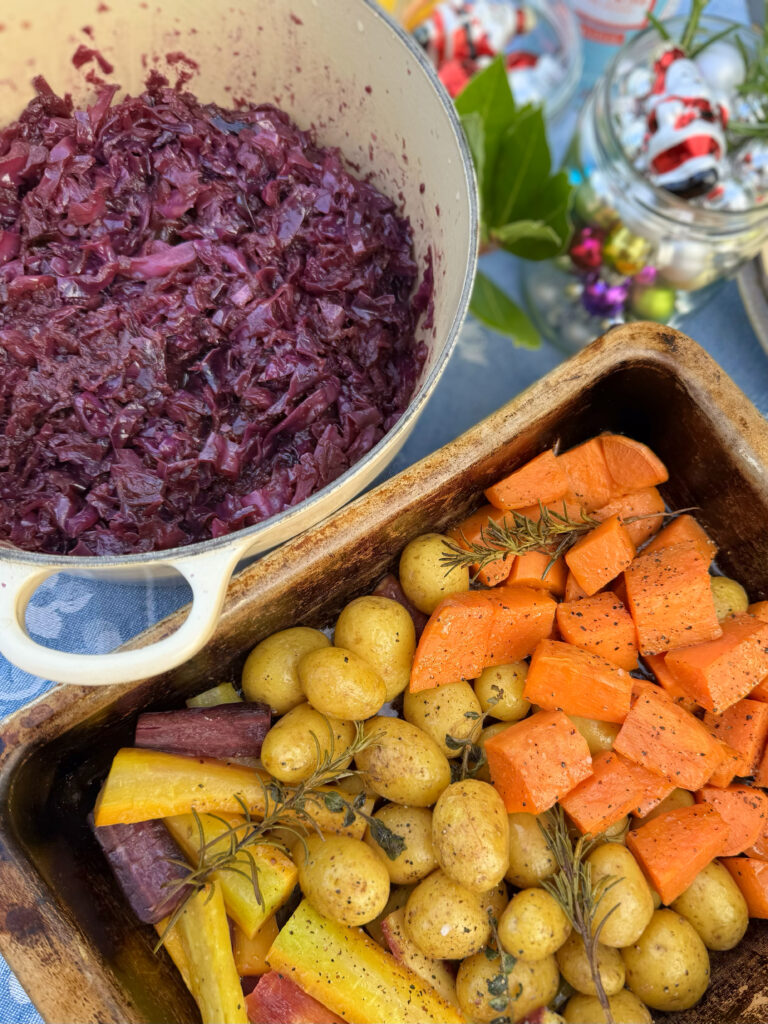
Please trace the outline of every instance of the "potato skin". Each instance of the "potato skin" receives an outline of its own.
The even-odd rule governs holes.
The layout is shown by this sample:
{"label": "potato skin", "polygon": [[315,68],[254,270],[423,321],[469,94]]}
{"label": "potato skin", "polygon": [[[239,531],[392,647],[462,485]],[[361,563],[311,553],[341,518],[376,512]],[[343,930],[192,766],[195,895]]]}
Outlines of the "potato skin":
{"label": "potato skin", "polygon": [[539,886],[542,880],[552,877],[557,872],[557,863],[546,842],[540,828],[538,817],[525,811],[508,815],[509,831],[509,865],[505,877],[507,881],[520,888]]}
{"label": "potato skin", "polygon": [[487,712],[500,721],[512,723],[520,720],[528,714],[531,704],[523,695],[529,665],[524,660],[512,663],[486,668],[476,680],[474,684],[474,691],[480,703],[483,712]]}
{"label": "potato skin", "polygon": [[497,921],[500,917],[507,905],[509,898],[506,883],[502,880],[493,888],[485,893],[481,894],[481,902],[486,915],[490,912]]}
{"label": "potato skin", "polygon": [[671,904],[671,909],[686,918],[698,934],[708,949],[716,951],[733,949],[743,938],[749,922],[748,909],[745,899],[729,871],[719,861],[714,860],[698,874],[689,888]]}
{"label": "potato skin", "polygon": [[414,884],[424,878],[438,866],[432,839],[432,811],[426,808],[405,806],[389,803],[379,809],[374,816],[405,841],[405,850],[394,860],[390,859],[371,834],[370,828],[366,830],[364,840],[379,857],[387,870],[392,883],[400,885]]}
{"label": "potato skin", "polygon": [[[313,736],[317,739],[322,755],[333,747],[337,756],[352,743],[355,735],[355,728],[352,722],[339,720],[323,715],[305,702],[293,708],[275,722],[266,735],[262,746],[261,759],[264,768],[277,779],[291,785],[295,785],[309,777],[317,767],[317,750]],[[351,756],[345,764],[351,763]]]}
{"label": "potato skin", "polygon": [[[518,960],[508,975],[509,1004],[506,1010],[500,1011],[490,1006],[491,995],[487,984],[500,973],[499,959],[489,960],[483,951],[464,960],[459,968],[456,981],[457,994],[462,1013],[470,1020],[485,1024],[502,1015],[508,1015],[513,1022],[520,1022],[534,1010],[544,1006],[553,999],[558,989],[559,976],[554,957],[550,956],[531,962]],[[559,1018],[554,1015],[555,1022]]]}
{"label": "potato skin", "polygon": [[371,595],[358,598],[349,603],[342,611],[336,623],[334,638],[335,646],[350,650],[365,660],[381,677],[385,685],[385,701],[391,701],[408,686],[415,647],[415,630],[411,614],[398,602],[389,598]]}
{"label": "potato skin", "polygon": [[432,821],[432,841],[438,863],[447,875],[474,892],[482,894],[495,887],[503,878],[509,863],[507,812],[501,797],[491,785],[475,779],[467,779],[449,785],[442,793],[434,807]]}
{"label": "potato skin", "polygon": [[275,714],[281,715],[303,702],[305,698],[298,673],[298,664],[302,657],[312,651],[330,646],[330,640],[319,630],[306,627],[293,627],[273,634],[256,645],[248,656],[242,670],[241,685],[246,698],[251,701],[261,701],[269,705]]}
{"label": "potato skin", "polygon": [[[609,997],[608,1002],[616,1024],[653,1024],[652,1016],[645,1005],[631,992],[623,988],[619,993]],[[605,1024],[606,1018],[598,997],[575,994],[568,1002],[564,1011],[565,1024]]]}
{"label": "potato skin", "polygon": [[594,719],[586,718],[580,716],[570,715],[570,720],[586,741],[592,756],[600,752],[612,749],[613,743],[621,727],[617,724]]}
{"label": "potato skin", "polygon": [[349,836],[307,836],[305,848],[303,843],[294,848],[300,886],[307,899],[325,916],[349,926],[358,926],[374,920],[386,905],[390,890],[389,877],[384,866],[372,850],[361,841]]}
{"label": "potato skin", "polygon": [[[597,990],[593,980],[583,942],[578,932],[572,931],[565,943],[559,948],[555,955],[559,969],[564,978],[576,991],[586,995],[596,995]],[[625,969],[620,952],[598,942],[597,953],[597,961],[601,979],[606,995],[614,995],[624,987],[625,977]]]}
{"label": "potato skin", "polygon": [[433,739],[447,758],[460,757],[463,749],[449,746],[445,740],[448,735],[457,740],[468,738],[476,728],[481,712],[481,706],[468,682],[462,680],[413,693],[406,691],[404,698],[403,713],[405,720],[418,727]]}
{"label": "potato skin", "polygon": [[735,580],[727,577],[713,576],[710,582],[717,618],[721,622],[728,617],[748,611],[749,599],[746,591],[742,585]]}
{"label": "potato skin", "polygon": [[643,1002],[655,1010],[670,1011],[688,1009],[696,1004],[704,993],[709,983],[710,975],[709,957],[705,945],[691,924],[683,917],[671,910],[662,909],[654,912],[651,922],[637,943],[620,951],[626,968],[627,987]]}
{"label": "potato skin", "polygon": [[571,925],[557,901],[542,888],[531,888],[521,890],[513,896],[498,922],[499,938],[505,950],[517,958],[528,961],[535,961],[554,954],[566,940],[571,930]]}
{"label": "potato skin", "polygon": [[329,647],[313,651],[301,658],[298,665],[299,678],[307,700],[321,713],[337,718],[353,720],[364,720],[376,714],[384,703],[386,688],[383,680],[369,664],[357,654],[339,647]]}
{"label": "potato skin", "polygon": [[407,597],[419,610],[426,614],[431,614],[442,599],[451,594],[469,590],[469,570],[465,567],[452,569],[446,573],[446,568],[441,561],[442,556],[450,551],[448,538],[438,533],[428,533],[415,538],[406,546],[401,555],[399,565],[399,578],[401,586]]}
{"label": "potato skin", "polygon": [[[483,728],[477,740],[478,745],[484,752],[485,743],[488,739],[507,728],[513,723],[507,722],[496,722]],[[491,783],[491,777],[487,762],[484,762],[476,772],[475,777],[487,783]]]}
{"label": "potato skin", "polygon": [[356,766],[365,773],[366,787],[393,803],[419,807],[431,806],[450,782],[450,766],[443,753],[429,736],[412,724],[396,718],[380,716],[368,720],[364,726],[364,736],[377,735],[376,741],[356,755]]}
{"label": "potato skin", "polygon": [[637,862],[631,852],[623,845],[612,842],[605,843],[593,850],[587,859],[591,872],[593,894],[597,897],[607,885],[611,885],[599,904],[595,917],[596,926],[605,919],[599,935],[600,944],[620,949],[638,940],[650,921],[654,910],[651,890]]}
{"label": "potato skin", "polygon": [[444,872],[438,869],[417,885],[411,894],[406,905],[404,922],[406,931],[412,940],[426,956],[438,959],[463,959],[481,949],[486,943],[490,935],[490,924],[479,896],[448,877]]}

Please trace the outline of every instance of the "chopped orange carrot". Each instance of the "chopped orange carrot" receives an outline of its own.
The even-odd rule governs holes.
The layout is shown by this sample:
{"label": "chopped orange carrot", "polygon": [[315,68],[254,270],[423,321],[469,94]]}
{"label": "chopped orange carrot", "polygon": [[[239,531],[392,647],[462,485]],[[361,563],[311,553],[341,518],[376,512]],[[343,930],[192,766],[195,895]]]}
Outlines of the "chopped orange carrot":
{"label": "chopped orange carrot", "polygon": [[722,762],[715,769],[710,777],[707,781],[707,785],[722,788],[726,788],[731,784],[738,773],[737,769],[741,760],[741,754],[726,743],[719,741],[723,754]]}
{"label": "chopped orange carrot", "polygon": [[768,702],[768,676],[765,676],[749,694],[750,699],[763,702]]}
{"label": "chopped orange carrot", "polygon": [[614,742],[614,750],[631,760],[670,779],[679,787],[694,791],[701,788],[723,758],[718,743],[699,720],[670,700],[661,690],[655,693],[651,685],[646,685],[632,705],[625,721]]}
{"label": "chopped orange carrot", "polygon": [[550,448],[486,490],[485,495],[488,501],[497,508],[506,510],[521,509],[541,501],[545,504],[561,498],[565,495],[569,487],[568,478],[558,458]]}
{"label": "chopped orange carrot", "polygon": [[564,595],[567,570],[563,558],[559,558],[551,564],[551,555],[547,553],[538,551],[530,551],[516,557],[506,582],[510,585],[522,585],[545,590],[558,596]]}
{"label": "chopped orange carrot", "polygon": [[684,693],[706,709],[719,714],[748,695],[768,672],[768,625],[746,612],[727,619],[722,624],[722,637],[679,649],[667,655],[665,664]]}
{"label": "chopped orange carrot", "polygon": [[639,547],[662,527],[665,504],[660,493],[654,486],[614,498],[605,505],[592,513],[593,517],[602,522],[617,513],[635,546]]}
{"label": "chopped orange carrot", "polygon": [[630,565],[635,555],[635,547],[622,523],[616,514],[578,540],[565,554],[566,563],[580,585],[588,595],[592,595],[608,584]]}
{"label": "chopped orange carrot", "polygon": [[754,781],[756,785],[764,788],[768,788],[768,747],[766,747],[754,776]]}
{"label": "chopped orange carrot", "polygon": [[526,811],[535,814],[541,813],[554,805],[558,800],[591,774],[591,759],[587,743],[565,714],[559,711],[539,711],[499,732],[485,741],[485,751],[492,781],[502,798],[509,813]]}
{"label": "chopped orange carrot", "polygon": [[508,664],[531,655],[540,641],[553,635],[556,601],[545,591],[523,586],[503,585],[487,593],[494,603],[495,611],[489,635],[484,667]]}
{"label": "chopped orange carrot", "polygon": [[709,712],[705,715],[704,722],[718,739],[726,743],[740,753],[740,759],[736,767],[736,774],[740,776],[751,776],[757,769],[768,738],[768,704],[750,699],[743,699],[731,706],[721,716]]}
{"label": "chopped orange carrot", "polygon": [[613,593],[605,592],[573,602],[563,602],[558,606],[556,615],[558,627],[564,640],[591,653],[599,655],[626,671],[637,669],[637,649],[636,632],[633,620],[623,605]]}
{"label": "chopped orange carrot", "polygon": [[695,711],[698,707],[695,701],[685,695],[666,666],[664,653],[656,655],[646,655],[642,660],[652,673],[659,684],[670,698],[689,711]]}
{"label": "chopped orange carrot", "polygon": [[[505,522],[504,516],[493,505],[485,505],[448,531],[447,535],[460,547],[469,549],[472,544],[479,543],[492,544],[485,535],[491,519],[500,525]],[[493,586],[505,580],[508,576],[515,557],[509,555],[489,563],[478,571],[476,565],[472,565],[472,572],[477,574],[477,579],[486,586]]]}
{"label": "chopped orange carrot", "polygon": [[602,507],[623,489],[616,487],[609,473],[601,441],[598,437],[592,439],[563,453],[559,457],[560,466],[564,469],[568,482],[568,491],[566,498],[580,503],[588,512]]}
{"label": "chopped orange carrot", "polygon": [[621,602],[625,608],[628,608],[628,601],[625,577],[625,573],[623,573],[612,582],[609,589]]}
{"label": "chopped orange carrot", "polygon": [[611,751],[602,751],[593,757],[593,774],[560,799],[560,804],[582,833],[599,834],[652,799],[651,809],[675,788],[671,782]]}
{"label": "chopped orange carrot", "polygon": [[645,548],[644,553],[659,551],[681,543],[691,542],[708,564],[713,560],[717,552],[717,547],[695,518],[688,514],[683,514],[674,518]]}
{"label": "chopped orange carrot", "polygon": [[[638,804],[633,813],[636,817],[643,819],[653,810],[677,788],[673,783],[666,780],[659,776],[654,776],[657,781],[656,785],[649,785],[643,798]],[[660,788],[658,779],[662,784]]]}
{"label": "chopped orange carrot", "polygon": [[762,621],[768,623],[768,601],[762,601],[758,602],[755,602],[749,605],[748,612],[758,618]]}
{"label": "chopped orange carrot", "polygon": [[567,643],[545,639],[540,642],[533,654],[525,683],[524,698],[546,710],[563,710],[566,714],[619,723],[623,722],[629,711],[633,680],[629,674],[603,658]]}
{"label": "chopped orange carrot", "polygon": [[744,851],[746,856],[768,861],[768,821],[767,821],[760,835],[754,844]]}
{"label": "chopped orange carrot", "polygon": [[727,826],[714,808],[704,803],[668,811],[627,834],[626,845],[638,861],[665,905],[669,905],[690,886],[697,874],[720,854],[728,833]]}
{"label": "chopped orange carrot", "polygon": [[602,434],[600,438],[608,470],[617,490],[622,493],[655,486],[667,481],[669,477],[666,467],[650,448],[644,444],[622,435]]}
{"label": "chopped orange carrot", "polygon": [[722,864],[728,869],[745,898],[750,918],[768,919],[768,862],[763,860],[750,857],[723,858]]}
{"label": "chopped orange carrot", "polygon": [[720,854],[722,856],[734,856],[743,852],[758,840],[768,822],[768,796],[760,790],[749,786],[738,784],[723,788],[705,786],[696,795],[697,802],[711,805],[720,815],[729,830]]}
{"label": "chopped orange carrot", "polygon": [[692,544],[688,542],[650,553],[644,552],[637,556],[625,573],[628,605],[637,629],[640,654],[655,654],[718,638],[723,634],[718,621],[711,589],[708,564]]}
{"label": "chopped orange carrot", "polygon": [[587,597],[586,593],[576,580],[572,573],[568,570],[565,587],[564,600],[569,603]]}

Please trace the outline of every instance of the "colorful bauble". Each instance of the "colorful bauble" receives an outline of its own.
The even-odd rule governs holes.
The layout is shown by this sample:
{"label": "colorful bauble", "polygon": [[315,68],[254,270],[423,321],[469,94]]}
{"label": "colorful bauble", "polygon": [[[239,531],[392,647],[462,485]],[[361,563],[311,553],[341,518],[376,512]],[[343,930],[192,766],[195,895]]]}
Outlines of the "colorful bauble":
{"label": "colorful bauble", "polygon": [[581,298],[584,308],[592,315],[614,319],[623,313],[629,292],[629,282],[614,285],[610,284],[593,275],[586,281]]}
{"label": "colorful bauble", "polygon": [[601,265],[603,258],[603,250],[604,232],[596,228],[586,227],[578,230],[569,248],[569,253],[572,263],[580,269],[588,271],[597,269]]}
{"label": "colorful bauble", "polygon": [[[592,180],[586,179],[579,184],[574,193],[573,207],[575,215],[581,222],[603,228],[608,228],[618,219],[616,211],[600,196]],[[597,171],[592,176],[597,179]]]}
{"label": "colorful bauble", "polygon": [[634,283],[630,293],[630,309],[635,316],[641,319],[651,320],[663,323],[668,322],[675,310],[676,293],[674,289],[662,286],[655,287],[639,285]]}
{"label": "colorful bauble", "polygon": [[645,267],[651,252],[651,246],[647,240],[633,233],[623,225],[618,225],[608,234],[603,247],[603,256],[612,267],[619,273],[625,276],[632,276],[639,273]]}
{"label": "colorful bauble", "polygon": [[694,60],[700,74],[712,90],[722,93],[731,93],[745,81],[746,69],[742,54],[734,44],[724,39],[712,41]]}

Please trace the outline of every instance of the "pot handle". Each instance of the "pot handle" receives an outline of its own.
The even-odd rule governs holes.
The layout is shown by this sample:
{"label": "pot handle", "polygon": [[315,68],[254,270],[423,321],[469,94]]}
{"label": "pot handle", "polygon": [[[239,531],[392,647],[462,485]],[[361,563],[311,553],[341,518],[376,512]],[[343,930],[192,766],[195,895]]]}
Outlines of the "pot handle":
{"label": "pot handle", "polygon": [[0,562],[0,653],[23,671],[60,683],[93,686],[132,682],[168,671],[190,658],[201,649],[213,634],[236,563],[242,555],[241,547],[229,545],[222,549],[151,564],[173,568],[187,580],[193,593],[189,614],[183,624],[172,634],[146,647],[100,654],[81,654],[61,652],[39,644],[30,637],[25,625],[25,613],[30,598],[43,581],[61,571],[58,566],[38,567],[4,558]]}

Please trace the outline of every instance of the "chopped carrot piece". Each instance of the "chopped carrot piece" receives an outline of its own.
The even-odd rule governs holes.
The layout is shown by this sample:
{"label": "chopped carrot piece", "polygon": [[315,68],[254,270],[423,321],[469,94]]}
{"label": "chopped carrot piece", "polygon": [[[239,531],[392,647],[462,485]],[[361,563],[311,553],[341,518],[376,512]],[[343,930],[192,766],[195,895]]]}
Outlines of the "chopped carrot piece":
{"label": "chopped carrot piece", "polygon": [[579,600],[588,596],[581,586],[578,584],[572,572],[568,571],[565,587],[564,598],[565,602],[570,603]]}
{"label": "chopped carrot piece", "polygon": [[624,606],[614,594],[607,592],[583,598],[575,602],[563,602],[558,606],[556,615],[558,627],[564,640],[591,653],[599,655],[626,671],[637,668],[637,643],[634,622]]}
{"label": "chopped carrot piece", "polygon": [[711,589],[708,563],[690,542],[650,553],[644,552],[636,557],[625,573],[628,606],[637,627],[639,649],[642,655],[659,653],[715,639],[723,634],[718,621]]}
{"label": "chopped carrot piece", "polygon": [[568,480],[568,493],[566,497],[579,502],[586,510],[590,512],[603,506],[622,490],[615,485],[608,470],[602,444],[599,438],[592,439],[561,454],[559,460]]}
{"label": "chopped carrot piece", "polygon": [[727,827],[728,833],[720,853],[721,856],[734,856],[743,852],[758,840],[768,822],[768,796],[758,789],[738,783],[727,788],[705,787],[696,794],[697,802],[712,806],[720,815]]}
{"label": "chopped carrot piece", "polygon": [[623,493],[656,486],[667,481],[669,477],[668,471],[662,462],[648,446],[623,435],[603,434],[600,438],[608,471],[618,491]]}
{"label": "chopped carrot piece", "polygon": [[768,747],[766,747],[754,776],[754,781],[756,785],[764,788],[768,788]]}
{"label": "chopped carrot piece", "polygon": [[638,548],[662,527],[665,504],[660,492],[654,487],[650,487],[614,498],[605,505],[592,513],[593,517],[602,522],[614,515],[618,514],[634,545]]}
{"label": "chopped carrot piece", "polygon": [[736,750],[724,742],[720,741],[720,746],[722,750],[723,756],[721,763],[715,769],[710,777],[707,781],[707,785],[722,788],[726,788],[731,784],[738,773],[738,769],[742,755]]}
{"label": "chopped carrot piece", "polygon": [[559,711],[539,711],[492,736],[484,744],[492,781],[502,798],[509,813],[526,811],[535,814],[541,813],[551,807],[562,797],[591,774],[591,759],[587,743],[565,714]]}
{"label": "chopped carrot piece", "polygon": [[758,618],[762,621],[768,623],[768,601],[761,601],[750,604],[747,610],[751,614]]}
{"label": "chopped carrot piece", "polygon": [[525,683],[524,698],[547,710],[563,710],[566,714],[618,723],[623,722],[629,712],[633,680],[629,674],[605,659],[568,643],[551,640],[542,640],[534,651]]}
{"label": "chopped carrot piece", "polygon": [[569,489],[568,479],[558,457],[551,448],[536,457],[485,491],[486,498],[494,507],[505,510],[521,509],[541,501],[543,503],[553,502],[563,497]]}
{"label": "chopped carrot piece", "polygon": [[275,971],[271,971],[263,976],[245,1000],[251,1024],[343,1024],[342,1020],[314,998],[306,993],[291,979]]}
{"label": "chopped carrot piece", "polygon": [[652,800],[650,809],[666,797],[675,787],[667,780],[611,751],[602,751],[593,757],[593,774],[560,799],[560,804],[582,833],[599,834],[642,805]]}
{"label": "chopped carrot piece", "polygon": [[763,702],[768,702],[768,676],[765,676],[749,694],[750,699]]}
{"label": "chopped carrot piece", "polygon": [[627,531],[620,521],[619,517],[615,514],[583,537],[566,552],[565,559],[570,570],[578,582],[588,595],[592,595],[612,581],[631,564],[635,554],[635,548]]}
{"label": "chopped carrot piece", "polygon": [[684,693],[707,710],[721,713],[741,699],[747,696],[768,672],[768,624],[747,613],[728,618],[722,624],[722,637],[679,649],[667,655],[665,664]]}
{"label": "chopped carrot piece", "polygon": [[612,582],[609,589],[621,602],[625,608],[628,608],[628,599],[625,578],[625,574],[623,573]]}
{"label": "chopped carrot piece", "polygon": [[489,597],[494,603],[495,611],[488,640],[488,648],[483,668],[507,664],[530,656],[540,641],[552,636],[557,603],[546,591],[523,586],[503,585],[489,592]]}
{"label": "chopped carrot piece", "polygon": [[663,904],[669,905],[690,886],[697,874],[719,855],[728,835],[727,827],[716,810],[705,803],[668,811],[627,834],[626,843],[659,894]]}
{"label": "chopped carrot piece", "polygon": [[565,591],[566,575],[567,571],[563,557],[559,558],[550,565],[552,560],[550,554],[538,551],[531,551],[518,556],[514,561],[507,582],[511,585],[523,585],[545,590],[558,596],[562,596]]}
{"label": "chopped carrot piece", "polygon": [[725,742],[740,754],[740,759],[735,773],[740,776],[751,776],[757,769],[768,738],[768,704],[750,699],[744,699],[729,707],[721,716],[709,712],[705,715],[704,722],[718,739]]}
{"label": "chopped carrot piece", "polygon": [[685,695],[666,666],[664,653],[657,655],[647,655],[642,659],[646,666],[653,674],[659,684],[670,698],[687,710],[692,712],[699,708],[695,701]]}
{"label": "chopped carrot piece", "polygon": [[767,821],[760,835],[754,844],[744,851],[746,856],[768,861],[768,821]]}
{"label": "chopped carrot piece", "polygon": [[[636,817],[643,819],[674,791],[677,787],[673,783],[663,779],[661,776],[654,776],[657,781],[656,786],[649,786],[643,798],[638,804],[633,813]],[[662,784],[660,788],[658,780],[660,779]]]}
{"label": "chopped carrot piece", "polygon": [[729,870],[746,901],[750,918],[768,919],[768,862],[763,860],[750,857],[724,858],[722,863]]}
{"label": "chopped carrot piece", "polygon": [[[468,550],[472,544],[481,543],[492,546],[486,535],[490,519],[501,525],[505,522],[504,517],[493,505],[485,505],[448,531],[447,535],[459,546]],[[514,556],[509,555],[489,563],[478,571],[476,564],[472,566],[472,572],[477,574],[477,579],[486,586],[494,586],[507,578],[514,561]]]}
{"label": "chopped carrot piece", "polygon": [[631,760],[670,779],[676,786],[694,791],[701,788],[723,758],[718,743],[698,719],[671,701],[662,691],[654,692],[651,686],[645,686],[633,704],[625,721],[614,742],[614,750]]}
{"label": "chopped carrot piece", "polygon": [[717,547],[695,518],[688,514],[683,514],[676,517],[666,526],[657,535],[647,546],[644,553],[659,551],[681,543],[691,542],[708,564],[713,560],[717,552]]}
{"label": "chopped carrot piece", "polygon": [[568,495],[567,497],[558,501],[546,503],[538,503],[516,510],[518,514],[538,523],[542,515],[542,508],[556,516],[565,517],[571,520],[580,521],[586,512],[582,503],[572,495]]}

